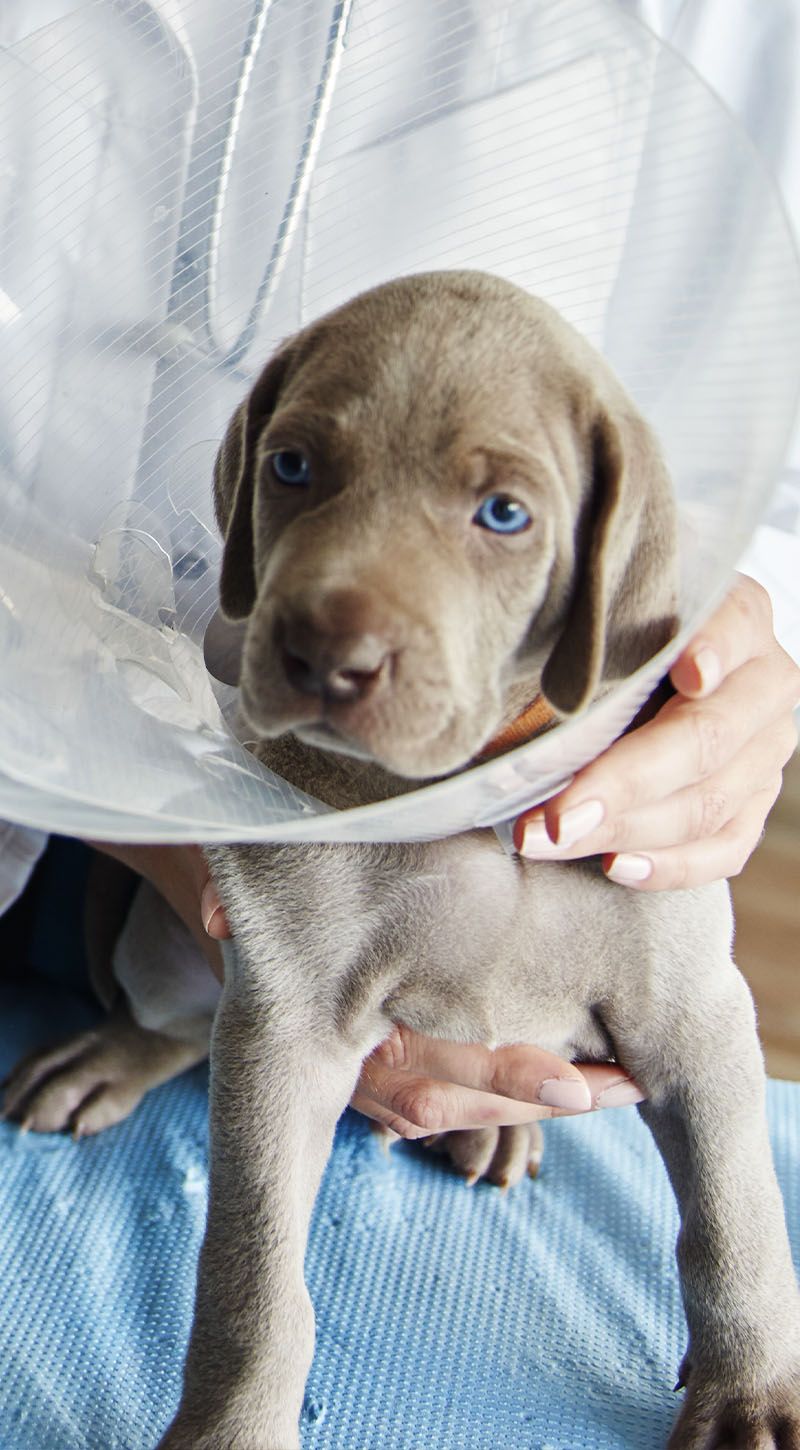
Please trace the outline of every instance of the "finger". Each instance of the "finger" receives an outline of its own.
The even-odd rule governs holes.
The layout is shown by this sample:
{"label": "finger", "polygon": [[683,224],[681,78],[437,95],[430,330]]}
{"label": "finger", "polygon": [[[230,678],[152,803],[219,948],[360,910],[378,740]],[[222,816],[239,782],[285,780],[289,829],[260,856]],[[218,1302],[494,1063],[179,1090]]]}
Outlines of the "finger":
{"label": "finger", "polygon": [[[749,806],[757,795],[763,811],[754,828],[754,842],[758,839],[767,815],[781,789],[783,767],[794,749],[797,732],[788,718],[747,743],[729,766],[704,780],[669,795],[664,799],[630,812],[621,812],[602,824],[593,838],[599,853],[646,852],[704,840],[714,835]],[[567,853],[552,849],[552,859],[567,859]]]}
{"label": "finger", "polygon": [[738,575],[733,586],[721,604],[689,643],[671,670],[670,676],[675,687],[682,694],[695,698],[706,696],[714,691],[722,680],[750,658],[767,652],[775,646],[771,602],[767,591],[748,576]]}
{"label": "finger", "polygon": [[358,1086],[350,1099],[350,1106],[383,1130],[385,1144],[389,1146],[400,1138],[410,1141],[429,1136],[425,1129],[409,1121],[394,1111],[390,1105],[383,1103],[362,1092]]}
{"label": "finger", "polygon": [[780,750],[787,748],[793,728],[782,691],[776,705],[773,661],[763,658],[749,661],[726,679],[710,700],[686,700],[677,696],[668,701],[657,717],[620,740],[576,777],[573,784],[543,807],[525,814],[515,823],[514,842],[522,856],[539,859],[569,859],[619,848],[614,823],[619,816],[629,816],[725,769],[752,739],[773,726],[783,732]]}
{"label": "finger", "polygon": [[[363,1089],[360,1082],[350,1103],[358,1111],[397,1135],[409,1139],[452,1131],[490,1126],[512,1126],[550,1118],[573,1115],[575,1110],[560,1109],[486,1093],[433,1079],[415,1078],[401,1073],[378,1084],[370,1080],[368,1092]],[[592,1065],[583,1068],[590,1086],[591,1108],[602,1109],[623,1106],[642,1101],[644,1096],[638,1086],[614,1064]]]}
{"label": "finger", "polygon": [[[352,1101],[354,1107],[404,1137],[493,1125],[511,1125],[640,1100],[642,1095],[617,1064],[591,1064],[577,1068],[537,1048],[519,1045],[494,1051],[441,1042],[408,1034],[408,1040],[415,1038],[413,1057],[433,1061],[442,1077],[390,1066],[377,1051],[365,1064]],[[583,1082],[587,1094],[564,1108],[526,1097],[526,1068],[537,1062],[533,1078],[553,1069],[542,1064],[555,1062]],[[509,1086],[508,1094],[466,1085],[458,1077],[491,1081],[493,1077]],[[495,1076],[482,1060],[484,1054],[502,1059]],[[448,1080],[447,1072],[456,1072],[456,1080]]]}
{"label": "finger", "polygon": [[[482,1044],[454,1043],[415,1032],[398,1023],[391,1033],[375,1050],[365,1065],[373,1085],[395,1079],[398,1074],[404,1074],[407,1080],[433,1080],[456,1089],[477,1090],[487,1095],[505,1097],[549,1108],[556,1107],[573,1112],[586,1111],[592,1106],[590,1093],[583,1074],[575,1065],[544,1049],[526,1044],[515,1044],[494,1049]],[[375,1093],[373,1086],[373,1096],[384,1097],[383,1089]]]}
{"label": "finger", "polygon": [[352,1099],[352,1105],[401,1136],[411,1138],[461,1129],[520,1124],[559,1115],[562,1110],[482,1092],[456,1084],[400,1073],[371,1083],[369,1092],[358,1088]]}
{"label": "finger", "polygon": [[218,940],[229,939],[232,934],[216,886],[210,878],[206,882],[201,893],[200,910],[204,928],[208,936]]}
{"label": "finger", "polygon": [[777,794],[775,789],[755,793],[738,814],[711,837],[671,848],[603,856],[603,866],[610,879],[620,885],[642,890],[668,890],[703,886],[714,881],[739,874],[761,837],[764,820]]}

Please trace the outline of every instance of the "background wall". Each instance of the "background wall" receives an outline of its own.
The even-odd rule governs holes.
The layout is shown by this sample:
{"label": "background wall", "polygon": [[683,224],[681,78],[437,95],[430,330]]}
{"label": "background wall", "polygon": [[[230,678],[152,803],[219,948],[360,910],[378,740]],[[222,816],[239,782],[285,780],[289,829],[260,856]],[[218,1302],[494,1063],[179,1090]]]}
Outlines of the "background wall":
{"label": "background wall", "polygon": [[800,753],[796,753],[784,776],[784,789],[769,818],[764,838],[739,877],[731,882],[737,921],[735,947],[736,960],[750,984],[757,1005],[761,1038],[764,1046],[768,1070],[771,1076],[800,1080]]}

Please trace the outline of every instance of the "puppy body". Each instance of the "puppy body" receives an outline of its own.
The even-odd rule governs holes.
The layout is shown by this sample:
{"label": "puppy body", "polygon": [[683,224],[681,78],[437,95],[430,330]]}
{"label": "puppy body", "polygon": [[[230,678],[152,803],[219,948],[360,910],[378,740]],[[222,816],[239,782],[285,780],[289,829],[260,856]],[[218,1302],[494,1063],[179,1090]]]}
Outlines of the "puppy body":
{"label": "puppy body", "polygon": [[302,1253],[311,1208],[337,1118],[350,1097],[362,1059],[396,1022],[448,1039],[492,1044],[531,1041],[569,1057],[605,1058],[613,1048],[649,1095],[643,1111],[670,1169],[684,1218],[679,1256],[691,1341],[682,1373],[690,1388],[672,1447],[726,1443],[698,1437],[698,1425],[747,1424],[753,1438],[797,1412],[798,1307],[794,1277],[763,1119],[763,1074],[749,995],[729,956],[730,912],[725,887],[651,900],[615,891],[592,866],[522,865],[506,857],[488,833],[472,832],[453,841],[380,847],[358,845],[214,851],[211,859],[236,936],[213,1038],[213,1187],[182,1410],[164,1445],[292,1446],[314,1337],[302,1279]]}
{"label": "puppy body", "polygon": [[[618,1057],[648,1095],[641,1109],[667,1164],[682,1215],[678,1259],[690,1338],[681,1376],[688,1388],[670,1450],[798,1450],[800,1441],[800,1303],[766,1134],[763,1071],[750,996],[730,957],[731,919],[726,887],[644,896],[613,887],[595,863],[537,864],[506,856],[490,830],[419,844],[211,848],[208,853],[234,934],[212,1036],[211,1197],[183,1398],[162,1450],[292,1450],[313,1341],[313,1316],[302,1277],[307,1225],[337,1119],[349,1099],[363,1059],[398,1021],[433,1037],[490,1044],[532,1042],[575,1059]],[[218,460],[215,500],[226,543],[220,593],[228,617],[246,621],[241,700],[257,755],[287,778],[335,806],[366,803],[467,765],[540,689],[560,715],[579,708],[663,645],[675,623],[675,527],[670,489],[652,436],[605,365],[550,309],[505,283],[472,274],[432,274],[380,287],[303,332],[277,353],[232,421]],[[128,951],[125,987],[143,1050],[172,1036],[181,1011],[163,998],[154,1016],[151,987]],[[200,1053],[197,1001],[179,1050]]]}
{"label": "puppy body", "polygon": [[[182,1406],[163,1446],[292,1446],[314,1334],[301,1268],[309,1215],[334,1128],[365,1057],[395,1022],[447,1039],[492,1044],[530,1041],[577,1059],[619,1057],[649,1095],[643,1110],[670,1172],[683,1217],[678,1256],[691,1342],[680,1374],[689,1389],[670,1447],[800,1445],[800,1305],[763,1118],[763,1071],[749,994],[730,957],[731,921],[726,887],[647,898],[613,888],[596,865],[537,865],[506,857],[491,832],[417,845],[230,848],[209,853],[235,936],[213,1038],[214,1183]],[[674,629],[676,548],[672,496],[654,439],[605,365],[548,307],[494,278],[437,273],[378,288],[300,334],[271,361],[228,430],[215,473],[218,518],[226,539],[220,597],[229,617],[247,620],[241,680],[243,709],[264,761],[334,805],[364,803],[465,765],[538,689],[560,714],[571,713],[650,656]],[[244,1255],[238,1226],[252,1224]]]}

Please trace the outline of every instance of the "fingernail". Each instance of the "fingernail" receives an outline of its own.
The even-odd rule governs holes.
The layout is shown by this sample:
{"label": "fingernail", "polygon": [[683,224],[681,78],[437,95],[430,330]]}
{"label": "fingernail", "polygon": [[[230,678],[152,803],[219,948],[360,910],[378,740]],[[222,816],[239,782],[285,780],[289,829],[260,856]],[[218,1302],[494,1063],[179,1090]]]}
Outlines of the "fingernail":
{"label": "fingernail", "polygon": [[201,895],[200,910],[205,932],[210,935],[210,928],[216,917],[222,914],[223,909],[219,901],[214,887],[208,882]]}
{"label": "fingernail", "polygon": [[708,646],[703,646],[694,657],[694,661],[699,677],[699,687],[705,693],[712,693],[720,683],[722,676],[721,663],[715,650]]}
{"label": "fingernail", "polygon": [[597,800],[589,800],[567,810],[559,819],[557,842],[559,847],[570,847],[586,836],[602,822],[604,815],[604,804]]}
{"label": "fingernail", "polygon": [[544,1105],[576,1112],[588,1111],[592,1106],[591,1094],[585,1081],[572,1078],[545,1079],[540,1086],[538,1094],[538,1102]]}
{"label": "fingernail", "polygon": [[618,884],[629,885],[638,884],[646,880],[651,876],[653,869],[653,861],[645,855],[637,854],[617,854],[606,872],[608,878]]}
{"label": "fingernail", "polygon": [[570,847],[587,835],[601,823],[605,813],[603,803],[595,800],[586,802],[566,810],[559,820],[557,842],[553,842],[548,833],[544,817],[533,818],[525,823],[519,854],[525,857],[536,858]]}
{"label": "fingernail", "polygon": [[535,857],[543,853],[557,849],[548,834],[544,817],[540,817],[525,822],[519,854],[523,856]]}
{"label": "fingernail", "polygon": [[612,1085],[599,1094],[596,1101],[596,1108],[611,1108],[629,1105],[643,1101],[645,1096],[634,1082],[628,1080],[624,1080]]}
{"label": "fingernail", "polygon": [[205,932],[210,936],[214,935],[211,929],[218,917],[221,919],[223,915],[222,907],[216,907],[208,915],[203,917],[203,923]]}

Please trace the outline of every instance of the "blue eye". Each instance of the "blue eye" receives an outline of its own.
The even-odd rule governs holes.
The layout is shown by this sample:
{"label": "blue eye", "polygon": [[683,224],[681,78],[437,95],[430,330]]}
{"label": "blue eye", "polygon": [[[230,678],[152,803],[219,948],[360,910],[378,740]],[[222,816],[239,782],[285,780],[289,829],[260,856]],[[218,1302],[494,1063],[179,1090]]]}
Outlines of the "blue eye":
{"label": "blue eye", "polygon": [[297,451],[285,449],[274,453],[270,455],[270,466],[274,476],[282,484],[295,487],[307,485],[310,480],[310,466],[303,454]]}
{"label": "blue eye", "polygon": [[532,521],[531,517],[524,507],[505,494],[494,494],[485,499],[473,517],[473,522],[496,533],[509,534],[519,533],[528,528]]}

